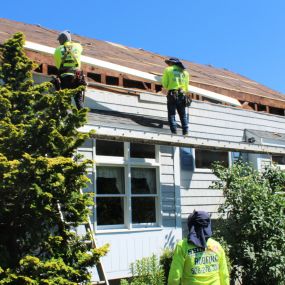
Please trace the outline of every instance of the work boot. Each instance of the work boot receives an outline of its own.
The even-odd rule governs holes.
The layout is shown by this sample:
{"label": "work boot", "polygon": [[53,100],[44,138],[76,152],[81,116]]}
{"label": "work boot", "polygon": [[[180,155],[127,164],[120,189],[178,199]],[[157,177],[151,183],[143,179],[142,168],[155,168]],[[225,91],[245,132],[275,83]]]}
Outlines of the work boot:
{"label": "work boot", "polygon": [[184,131],[181,133],[185,136],[187,136],[188,135],[188,131]]}

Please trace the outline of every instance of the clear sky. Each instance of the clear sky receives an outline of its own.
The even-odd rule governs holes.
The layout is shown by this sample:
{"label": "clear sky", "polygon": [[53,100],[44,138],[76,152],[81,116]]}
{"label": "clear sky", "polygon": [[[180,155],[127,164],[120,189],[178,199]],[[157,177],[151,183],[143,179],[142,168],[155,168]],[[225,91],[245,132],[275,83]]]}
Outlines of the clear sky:
{"label": "clear sky", "polygon": [[164,55],[172,56],[202,64],[209,64],[215,67],[224,68],[247,77],[285,94],[285,0],[171,0],[78,0],[58,1],[52,0],[47,1],[35,0],[6,0],[1,2],[0,17],[32,24],[39,24],[45,27],[58,30],[69,29],[72,33],[122,44],[131,47],[141,48]]}

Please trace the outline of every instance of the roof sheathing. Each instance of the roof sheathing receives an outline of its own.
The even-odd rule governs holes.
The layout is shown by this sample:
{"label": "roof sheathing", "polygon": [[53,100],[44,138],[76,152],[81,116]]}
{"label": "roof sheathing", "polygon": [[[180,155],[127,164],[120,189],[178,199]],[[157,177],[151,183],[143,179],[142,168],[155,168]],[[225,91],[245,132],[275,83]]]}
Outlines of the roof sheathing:
{"label": "roof sheathing", "polygon": [[[279,101],[285,106],[285,99],[284,95],[280,93],[249,79],[229,71],[205,65],[183,61],[188,69],[191,76],[191,85],[204,88],[208,86],[208,90],[214,91],[235,98],[239,93],[241,98],[246,98],[247,94],[266,98]],[[157,54],[140,49],[127,47],[120,45],[76,35],[73,35],[73,40],[80,42],[84,47],[84,55],[101,59],[113,63],[121,65],[149,73],[160,74],[165,67],[164,61],[165,57]],[[26,35],[26,40],[49,46],[56,47],[58,44],[56,38],[59,31],[50,30],[36,25],[32,25],[0,18],[0,44],[10,37],[16,32],[21,31]],[[273,107],[278,105],[275,101]],[[269,100],[269,106],[271,105]]]}

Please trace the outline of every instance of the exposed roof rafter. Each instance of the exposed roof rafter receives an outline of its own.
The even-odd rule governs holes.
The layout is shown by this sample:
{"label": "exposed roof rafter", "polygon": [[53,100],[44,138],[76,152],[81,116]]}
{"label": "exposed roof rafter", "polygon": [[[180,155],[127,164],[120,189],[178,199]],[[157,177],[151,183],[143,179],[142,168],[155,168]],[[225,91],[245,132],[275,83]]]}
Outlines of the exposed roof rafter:
{"label": "exposed roof rafter", "polygon": [[[121,73],[130,74],[142,79],[154,82],[161,83],[161,76],[156,75],[134,69],[120,65],[101,60],[94,58],[86,56],[82,56],[81,61],[86,64],[119,72]],[[189,91],[193,93],[207,98],[225,103],[234,106],[241,106],[240,102],[236,99],[214,92],[190,85],[189,86]],[[49,54],[53,54],[55,49],[51,47],[39,44],[28,41],[26,41],[25,46],[26,49]]]}

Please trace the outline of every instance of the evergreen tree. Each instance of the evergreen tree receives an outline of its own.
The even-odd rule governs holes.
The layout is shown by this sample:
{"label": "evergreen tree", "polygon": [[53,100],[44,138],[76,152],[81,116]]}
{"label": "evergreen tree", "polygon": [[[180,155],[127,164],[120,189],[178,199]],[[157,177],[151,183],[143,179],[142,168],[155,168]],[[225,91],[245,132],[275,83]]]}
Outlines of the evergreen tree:
{"label": "evergreen tree", "polygon": [[[6,41],[0,51],[0,183],[0,284],[76,284],[80,283],[89,284],[90,275],[87,269],[98,262],[98,258],[106,254],[108,247],[90,250],[84,241],[87,237],[81,237],[76,234],[75,228],[87,220],[89,213],[88,207],[92,204],[92,198],[86,194],[80,194],[80,189],[85,187],[89,181],[86,175],[86,168],[90,162],[86,161],[80,162],[74,154],[76,150],[90,134],[81,134],[77,129],[85,124],[87,109],[78,110],[70,103],[75,90],[63,90],[55,92],[50,82],[35,85],[32,78],[32,71],[35,65],[24,53],[23,45],[25,40],[23,33],[17,33],[10,39]],[[59,208],[60,207],[64,217],[63,221]]]}

